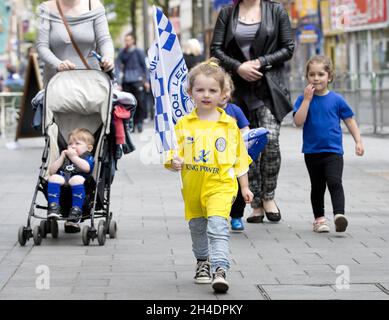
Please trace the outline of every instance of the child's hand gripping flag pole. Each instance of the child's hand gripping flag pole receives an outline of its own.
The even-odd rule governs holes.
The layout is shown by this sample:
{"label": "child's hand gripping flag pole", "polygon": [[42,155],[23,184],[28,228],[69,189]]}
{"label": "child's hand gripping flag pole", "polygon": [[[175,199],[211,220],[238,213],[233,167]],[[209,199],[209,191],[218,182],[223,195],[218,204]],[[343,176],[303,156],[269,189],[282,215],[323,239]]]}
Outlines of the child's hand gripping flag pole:
{"label": "child's hand gripping flag pole", "polygon": [[148,56],[150,67],[150,73],[151,87],[155,102],[155,128],[157,148],[160,153],[166,152],[170,152],[170,157],[177,156],[177,141],[174,128],[175,123],[182,117],[191,112],[194,106],[192,101],[187,94],[187,76],[188,72],[177,36],[171,23],[159,8],[153,7],[153,17],[155,34],[155,38],[153,43],[148,51]]}

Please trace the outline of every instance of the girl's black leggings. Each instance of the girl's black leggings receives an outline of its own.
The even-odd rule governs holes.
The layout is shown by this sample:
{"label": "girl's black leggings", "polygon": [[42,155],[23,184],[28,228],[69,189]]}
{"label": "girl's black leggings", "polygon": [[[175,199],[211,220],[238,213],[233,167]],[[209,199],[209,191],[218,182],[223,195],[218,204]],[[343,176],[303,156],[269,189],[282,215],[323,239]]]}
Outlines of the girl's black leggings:
{"label": "girl's black leggings", "polygon": [[317,154],[304,154],[305,160],[311,182],[311,202],[314,215],[317,218],[324,216],[325,212],[324,207],[324,195],[327,185],[329,190],[334,214],[344,214],[345,201],[344,192],[342,184],[343,162],[343,156],[335,153],[319,153]]}

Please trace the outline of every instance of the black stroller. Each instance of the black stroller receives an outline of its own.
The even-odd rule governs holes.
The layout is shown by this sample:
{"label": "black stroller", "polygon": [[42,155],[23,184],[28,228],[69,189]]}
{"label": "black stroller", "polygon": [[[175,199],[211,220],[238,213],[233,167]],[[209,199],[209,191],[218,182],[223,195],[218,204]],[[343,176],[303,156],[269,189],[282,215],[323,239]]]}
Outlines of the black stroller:
{"label": "black stroller", "polygon": [[[117,237],[117,225],[110,210],[110,192],[117,164],[118,154],[122,154],[124,148],[128,154],[134,149],[128,134],[131,128],[128,128],[130,121],[127,121],[126,140],[130,144],[125,147],[116,144],[115,129],[112,112],[116,104],[124,105],[133,117],[136,106],[136,100],[131,94],[118,92],[114,93],[113,85],[107,74],[97,70],[73,70],[57,73],[46,86],[42,116],[42,126],[45,139],[45,143],[39,175],[28,216],[27,226],[21,226],[18,231],[18,241],[22,246],[32,237],[35,245],[40,245],[42,240],[47,234],[51,234],[52,238],[57,238],[59,233],[58,220],[68,220],[69,211],[71,206],[71,194],[70,187],[66,185],[61,187],[60,205],[61,209],[61,218],[57,219],[47,218],[47,202],[43,205],[38,204],[38,193],[42,192],[47,201],[48,169],[51,163],[57,159],[62,150],[67,148],[66,136],[75,128],[86,128],[93,133],[95,140],[94,148],[92,152],[95,160],[95,165],[91,175],[85,180],[85,200],[83,205],[81,222],[90,219],[90,225],[84,225],[81,232],[83,245],[87,245],[96,238],[100,246],[105,244],[107,233],[111,239]],[[40,224],[32,227],[31,222],[32,217],[40,219]],[[96,227],[95,218],[102,218]],[[40,209],[41,215],[36,214],[36,209]]]}

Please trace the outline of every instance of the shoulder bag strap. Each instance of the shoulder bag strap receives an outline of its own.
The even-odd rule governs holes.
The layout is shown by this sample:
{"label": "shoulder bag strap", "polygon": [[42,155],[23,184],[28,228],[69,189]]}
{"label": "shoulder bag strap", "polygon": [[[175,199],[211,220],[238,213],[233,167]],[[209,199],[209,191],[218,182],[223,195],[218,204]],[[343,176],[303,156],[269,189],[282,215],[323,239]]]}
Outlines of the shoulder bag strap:
{"label": "shoulder bag strap", "polygon": [[62,11],[60,4],[58,0],[56,0],[56,2],[57,8],[60,14],[63,21],[65,27],[67,31],[73,46],[83,63],[86,68],[87,69],[91,69],[89,65],[83,55],[81,51],[77,45],[73,37],[67,22]]}

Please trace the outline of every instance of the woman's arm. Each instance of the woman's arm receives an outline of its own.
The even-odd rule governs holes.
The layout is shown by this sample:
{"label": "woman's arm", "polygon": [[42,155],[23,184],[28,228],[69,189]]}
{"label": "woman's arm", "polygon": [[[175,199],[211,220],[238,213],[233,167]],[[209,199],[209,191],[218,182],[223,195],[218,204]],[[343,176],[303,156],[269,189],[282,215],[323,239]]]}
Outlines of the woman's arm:
{"label": "woman's arm", "polygon": [[229,10],[231,10],[231,7],[226,7],[221,10],[219,14],[215,25],[213,37],[211,44],[210,49],[211,56],[215,57],[221,61],[224,67],[227,71],[231,71],[237,74],[237,70],[241,64],[241,62],[229,56],[224,52],[224,48],[225,36],[227,32],[228,19],[230,15]]}
{"label": "woman's arm", "polygon": [[[109,31],[108,22],[105,14],[103,14],[98,16],[94,22],[95,35],[96,39],[96,43],[98,50],[103,57],[109,59],[113,62],[114,60],[114,48],[112,39]],[[92,8],[102,7],[100,1],[94,0],[94,4],[92,0]]]}
{"label": "woman's arm", "polygon": [[294,40],[293,34],[288,14],[285,9],[280,7],[278,11],[279,17],[279,38],[278,50],[270,54],[267,54],[258,58],[260,62],[261,68],[265,68],[269,66],[273,66],[284,62],[291,59],[293,55],[295,45]]}
{"label": "woman's arm", "polygon": [[36,44],[36,48],[40,59],[46,64],[50,66],[53,69],[57,69],[61,62],[61,60],[56,57],[50,48],[49,40],[50,30],[50,22],[45,16],[49,16],[49,8],[47,2],[42,4],[38,8],[39,21],[38,36]]}

